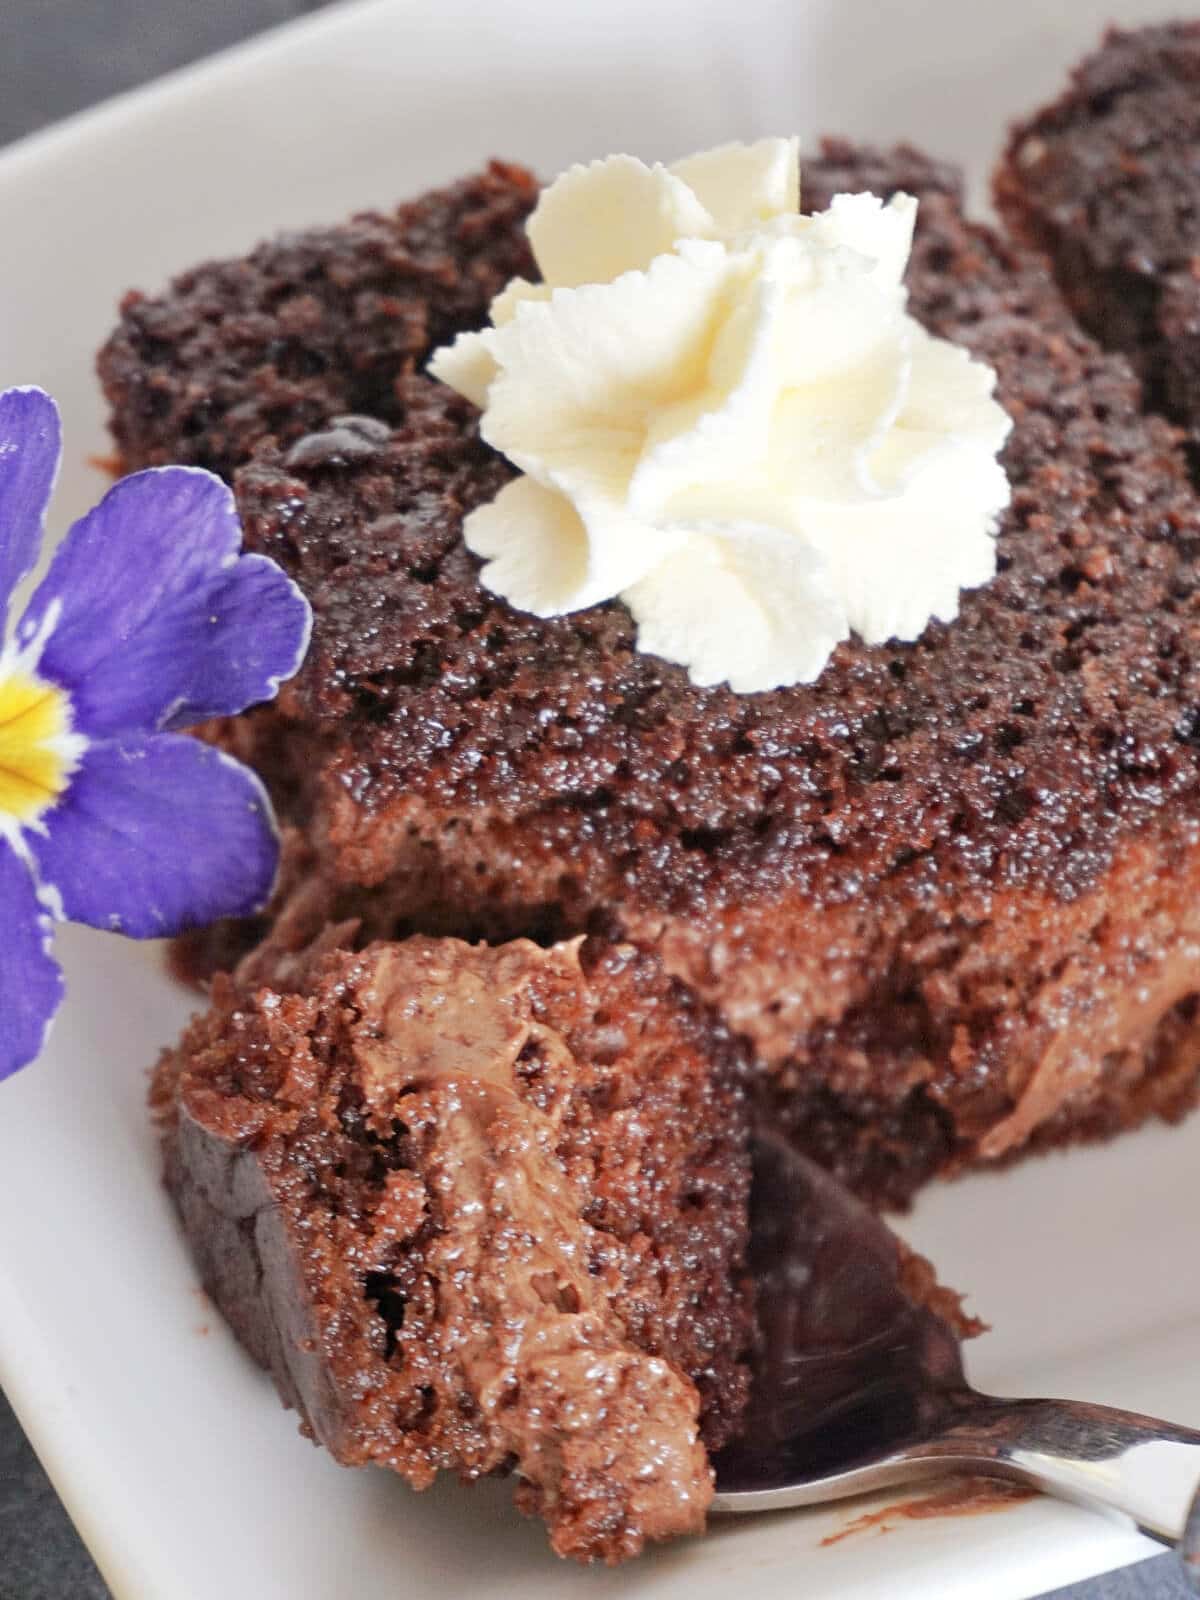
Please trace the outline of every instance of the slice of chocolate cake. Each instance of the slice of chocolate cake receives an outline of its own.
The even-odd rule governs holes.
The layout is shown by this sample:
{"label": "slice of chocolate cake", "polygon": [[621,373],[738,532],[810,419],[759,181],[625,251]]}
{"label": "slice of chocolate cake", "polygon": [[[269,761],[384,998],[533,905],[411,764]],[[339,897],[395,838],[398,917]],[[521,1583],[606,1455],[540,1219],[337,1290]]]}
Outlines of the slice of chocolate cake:
{"label": "slice of chocolate cake", "polygon": [[[331,417],[313,434],[263,446],[236,478],[249,546],[272,554],[301,582],[317,613],[313,650],[301,675],[229,737],[265,772],[305,857],[257,964],[262,975],[333,917],[360,917],[366,936],[421,932],[549,939],[597,927],[648,948],[756,1047],[767,1113],[864,1193],[900,1200],[932,1173],[1082,1134],[1109,1134],[1155,1111],[1174,1116],[1193,1102],[1200,1037],[1200,660],[1192,646],[1200,515],[1172,429],[1142,415],[1134,372],[1083,334],[1041,263],[964,220],[944,168],[837,146],[803,170],[808,206],[826,204],[831,188],[917,188],[923,196],[908,284],[916,317],[993,366],[1014,427],[1004,457],[1013,499],[1000,527],[998,576],[911,644],[841,644],[816,684],[750,695],[694,685],[683,670],[636,650],[631,616],[616,602],[544,621],[512,609],[483,587],[461,536],[464,513],[494,496],[512,470],[478,441],[471,405],[419,373],[397,378],[388,417]],[[134,435],[125,397],[139,388],[126,328],[103,358],[123,448]],[[238,360],[217,296],[211,318],[222,364]],[[194,316],[186,281],[156,314]],[[213,371],[200,362],[192,380],[202,393]]]}
{"label": "slice of chocolate cake", "polygon": [[1109,30],[1100,49],[1077,66],[1067,90],[1058,100],[1015,128],[996,178],[996,204],[1017,233],[1048,255],[1063,292],[1079,319],[1102,343],[1129,353],[1142,379],[1148,403],[1183,425],[1191,435],[1194,463],[1200,466],[1200,22],[1191,20],[1133,31]]}
{"label": "slice of chocolate cake", "polygon": [[249,994],[219,982],[214,1005],[159,1064],[154,1095],[166,1142],[167,1176],[209,1293],[312,1436],[347,1465],[387,1465],[420,1489],[444,1469],[468,1479],[514,1470],[522,1509],[545,1518],[558,1554],[613,1562],[637,1553],[645,1541],[701,1530],[713,1489],[708,1453],[731,1437],[745,1402],[753,1307],[745,1270],[749,1164],[743,1052],[653,959],[628,947],[573,943],[546,950],[523,941],[494,949],[419,938],[398,944],[307,952],[276,989]]}

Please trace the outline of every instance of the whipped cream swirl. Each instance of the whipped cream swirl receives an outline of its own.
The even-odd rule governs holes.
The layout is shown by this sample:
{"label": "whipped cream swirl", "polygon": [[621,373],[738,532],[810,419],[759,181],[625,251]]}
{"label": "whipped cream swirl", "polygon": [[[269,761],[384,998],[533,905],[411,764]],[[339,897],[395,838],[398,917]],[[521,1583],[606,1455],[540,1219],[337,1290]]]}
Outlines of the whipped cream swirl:
{"label": "whipped cream swirl", "polygon": [[542,283],[513,280],[491,305],[492,327],[463,335],[434,354],[429,370],[482,408],[481,435],[523,474],[466,519],[465,543],[485,560],[481,581],[515,607],[542,616],[563,614],[619,596],[636,618],[638,648],[684,665],[695,683],[752,692],[813,680],[851,631],[869,643],[918,637],[931,618],[953,619],[961,591],[994,575],[996,518],[1010,497],[998,455],[1011,423],[993,396],[995,374],[963,349],[929,335],[907,312],[903,283],[917,207],[909,196],[838,195],[825,213],[801,218],[796,142],[773,139],[711,150],[665,168],[622,155],[569,170],[544,192],[528,226]]}

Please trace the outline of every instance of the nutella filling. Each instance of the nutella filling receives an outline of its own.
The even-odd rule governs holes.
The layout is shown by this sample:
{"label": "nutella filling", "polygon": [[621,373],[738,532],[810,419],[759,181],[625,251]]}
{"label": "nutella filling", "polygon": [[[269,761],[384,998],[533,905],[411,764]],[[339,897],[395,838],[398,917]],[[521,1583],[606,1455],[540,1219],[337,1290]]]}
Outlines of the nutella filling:
{"label": "nutella filling", "polygon": [[443,1231],[428,1258],[436,1270],[445,1355],[456,1359],[496,1441],[497,1465],[509,1460],[535,1489],[541,1511],[554,1506],[569,1475],[575,1494],[588,1475],[615,1470],[635,1486],[631,1511],[652,1536],[701,1529],[712,1491],[712,1473],[698,1435],[699,1400],[695,1387],[664,1360],[634,1348],[610,1301],[616,1282],[599,1234],[580,1217],[580,1203],[555,1150],[566,1097],[550,1095],[543,1110],[517,1073],[538,1064],[552,1081],[554,1064],[570,1064],[570,1045],[535,1016],[529,982],[543,964],[568,962],[578,972],[578,944],[546,951],[524,941],[490,953],[422,940],[387,950],[361,999],[377,1022],[376,1036],[356,1046],[368,1114],[383,1129],[411,1114],[412,1096],[436,1097],[436,1143],[425,1166],[425,1181]]}

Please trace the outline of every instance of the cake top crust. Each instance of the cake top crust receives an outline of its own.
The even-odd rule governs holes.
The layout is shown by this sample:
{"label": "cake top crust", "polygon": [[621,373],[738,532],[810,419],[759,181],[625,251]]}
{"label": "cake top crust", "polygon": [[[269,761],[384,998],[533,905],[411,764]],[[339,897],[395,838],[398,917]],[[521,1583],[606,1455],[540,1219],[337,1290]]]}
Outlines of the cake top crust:
{"label": "cake top crust", "polygon": [[134,290],[122,301],[120,324],[98,357],[99,372],[112,403],[116,447],[127,468],[180,462],[208,468],[227,478],[266,437],[287,444],[341,411],[360,411],[385,419],[399,418],[394,380],[423,360],[434,346],[483,321],[490,301],[512,276],[534,271],[523,225],[539,191],[532,175],[520,167],[494,161],[487,169],[386,212],[365,212],[338,226],[286,233],[257,246],[246,258],[202,264],[175,279],[167,295],[150,297]]}
{"label": "cake top crust", "polygon": [[[460,534],[465,511],[494,496],[510,469],[477,440],[473,407],[419,374],[396,386],[404,415],[387,436],[371,422],[344,422],[290,448],[264,449],[236,480],[250,544],[278,558],[310,594],[318,619],[313,654],[283,706],[329,741],[329,780],[368,822],[415,793],[432,808],[485,808],[491,818],[520,819],[552,849],[594,850],[620,865],[635,897],[683,906],[790,888],[842,899],[900,871],[920,881],[1039,882],[1070,896],[1096,879],[1120,835],[1195,789],[1200,685],[1192,642],[1200,521],[1173,430],[1140,414],[1138,385],[1124,357],[1103,353],[1076,326],[1042,265],[963,219],[942,168],[928,168],[909,283],[916,317],[997,367],[1000,399],[1016,423],[1004,457],[1014,496],[1000,528],[999,577],[965,596],[954,624],[933,623],[914,645],[841,645],[817,684],[750,696],[693,686],[682,670],[635,651],[630,615],[616,603],[545,621],[514,611],[482,588]],[[832,185],[889,189],[886,158],[836,145],[804,170],[807,205],[824,204]],[[901,152],[896,171],[916,188],[924,181],[916,156]]]}
{"label": "cake top crust", "polygon": [[[843,643],[816,684],[749,696],[691,684],[682,670],[635,650],[630,614],[617,602],[545,621],[514,610],[483,589],[462,539],[463,517],[508,482],[511,469],[478,441],[474,408],[419,372],[433,345],[473,320],[512,273],[530,270],[523,223],[537,191],[528,175],[501,165],[395,212],[263,246],[246,261],[195,269],[158,301],[134,299],[101,361],[128,466],[185,454],[225,471],[252,455],[235,479],[249,546],[272,554],[302,585],[317,611],[313,651],[279,706],[306,733],[337,848],[354,852],[346,874],[368,883],[387,876],[396,827],[418,806],[427,818],[478,815],[500,828],[520,821],[523,843],[611,896],[615,874],[628,900],[690,913],[790,891],[845,902],[899,876],[915,895],[1036,883],[1069,898],[1096,882],[1121,839],[1196,793],[1200,690],[1194,640],[1200,520],[1174,430],[1141,414],[1138,384],[1124,356],[1104,354],[1078,329],[1043,265],[962,218],[954,171],[906,147],[880,153],[833,141],[801,170],[804,207],[819,210],[839,190],[912,191],[922,200],[909,279],[912,311],[931,332],[962,344],[999,372],[998,397],[1016,424],[1003,457],[1014,493],[999,532],[999,576],[965,596],[956,622],[932,624],[913,645]],[[388,320],[404,337],[381,342],[366,282],[384,258],[411,276],[413,310]],[[271,359],[299,288],[323,283],[286,350],[321,367],[311,390],[280,378],[287,361]],[[366,381],[357,355],[369,349],[381,362]]]}
{"label": "cake top crust", "polygon": [[1200,482],[1200,124],[1200,23],[1192,20],[1131,31],[1110,29],[1098,50],[1077,66],[1063,95],[1015,127],[994,179],[997,205],[1012,227],[1046,252],[1080,321],[1107,345],[1127,351],[1142,378],[1146,405],[1183,425],[1189,436],[1189,457],[1195,481]]}
{"label": "cake top crust", "polygon": [[1109,29],[1100,48],[1077,65],[1064,95],[1014,130],[1009,156],[1053,227],[1083,233],[1089,259],[1102,270],[1149,276],[1192,264],[1198,255],[1197,218],[1200,214],[1200,162],[1180,157],[1200,144],[1200,23],[1192,20],[1137,30]]}

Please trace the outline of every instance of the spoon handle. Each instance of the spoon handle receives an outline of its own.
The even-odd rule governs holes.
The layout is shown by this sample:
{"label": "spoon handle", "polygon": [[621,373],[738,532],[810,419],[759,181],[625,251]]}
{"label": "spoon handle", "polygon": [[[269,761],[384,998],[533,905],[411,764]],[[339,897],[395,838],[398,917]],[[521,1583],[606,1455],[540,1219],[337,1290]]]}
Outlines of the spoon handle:
{"label": "spoon handle", "polygon": [[1187,1529],[1194,1539],[1200,1536],[1200,1512],[1193,1507],[1200,1481],[1200,1432],[1134,1413],[1079,1402],[1052,1400],[1011,1400],[980,1396],[955,1422],[919,1449],[926,1458],[968,1456],[1058,1496],[1128,1514],[1146,1533],[1171,1543],[1179,1542]]}

